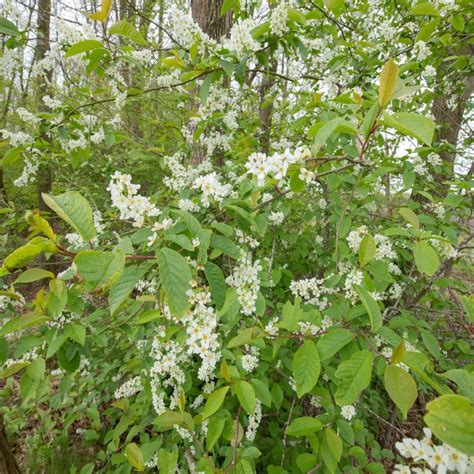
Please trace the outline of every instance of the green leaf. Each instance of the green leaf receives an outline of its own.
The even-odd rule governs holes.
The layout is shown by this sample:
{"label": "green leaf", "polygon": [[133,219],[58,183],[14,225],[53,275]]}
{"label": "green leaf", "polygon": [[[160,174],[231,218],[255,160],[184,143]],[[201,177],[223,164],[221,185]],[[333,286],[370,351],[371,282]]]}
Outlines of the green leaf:
{"label": "green leaf", "polygon": [[34,361],[30,363],[26,369],[26,374],[34,380],[42,380],[44,377],[46,364],[45,366],[45,360],[41,357],[37,357]]}
{"label": "green leaf", "polygon": [[341,438],[330,428],[325,428],[324,435],[322,441],[321,448],[320,452],[324,462],[329,472],[332,474],[336,472],[337,466],[341,458],[342,454],[343,447]]}
{"label": "green leaf", "polygon": [[30,268],[25,271],[20,275],[18,277],[14,282],[16,284],[21,284],[34,282],[46,278],[54,278],[54,274],[52,272],[38,268]]}
{"label": "green leaf", "polygon": [[12,375],[13,375],[29,365],[31,363],[29,362],[17,362],[10,365],[6,368],[1,371],[0,374],[0,379],[6,378]]}
{"label": "green leaf", "polygon": [[390,397],[400,410],[402,413],[405,420],[408,412],[416,401],[418,394],[417,386],[415,381],[408,372],[399,367],[391,365],[388,365],[385,370],[384,377],[384,382],[385,388]]}
{"label": "green leaf", "polygon": [[57,215],[68,223],[72,228],[78,232],[85,241],[93,239],[96,235],[96,230],[94,224],[92,209],[86,199],[79,193],[74,191],[70,191],[57,196],[54,196],[43,193],[42,196],[44,201]]}
{"label": "green leaf", "polygon": [[372,260],[376,253],[376,243],[374,238],[368,233],[362,240],[360,244],[359,251],[359,261],[361,266],[364,266]]}
{"label": "green leaf", "polygon": [[221,251],[225,254],[239,261],[241,255],[240,250],[235,243],[228,239],[220,235],[212,234],[210,243],[211,247],[215,248]]}
{"label": "green leaf", "polygon": [[203,413],[202,412],[203,420],[211,416],[216,412],[217,412],[223,403],[226,395],[230,387],[226,386],[221,388],[220,388],[211,393],[206,402]]}
{"label": "green leaf", "polygon": [[425,241],[419,241],[415,242],[413,251],[415,262],[417,268],[420,272],[430,276],[434,275],[439,267],[440,262],[437,254],[435,250]]}
{"label": "green leaf", "polygon": [[0,17],[0,34],[4,35],[13,36],[17,36],[21,34],[16,26],[16,25],[6,18],[2,17]]}
{"label": "green leaf", "polygon": [[255,408],[256,402],[256,398],[254,390],[252,386],[247,381],[241,380],[235,384],[235,391],[238,399],[241,405],[248,414],[253,414]]}
{"label": "green leaf", "polygon": [[474,403],[474,373],[468,371],[463,369],[452,369],[439,376],[444,377],[454,382],[459,388],[460,394],[470,399],[470,401]]}
{"label": "green leaf", "polygon": [[47,316],[39,314],[33,312],[31,313],[27,313],[17,317],[11,319],[4,323],[0,330],[0,335],[2,336],[25,329],[26,328],[38,325],[50,319]]}
{"label": "green leaf", "polygon": [[385,107],[390,101],[397,84],[398,74],[398,68],[394,61],[390,58],[384,65],[382,69],[380,77],[379,94],[379,103],[380,107]]}
{"label": "green leaf", "polygon": [[410,14],[414,15],[415,16],[440,16],[439,12],[433,4],[427,2],[423,2],[416,5],[411,9]]}
{"label": "green leaf", "polygon": [[313,342],[307,339],[298,349],[293,359],[293,374],[295,382],[297,395],[301,398],[305,394],[311,391],[316,384],[320,374],[320,361],[318,352]]}
{"label": "green leaf", "polygon": [[108,301],[110,308],[110,314],[114,315],[117,310],[121,305],[131,294],[140,278],[144,275],[145,269],[135,266],[127,266],[117,282],[113,284],[109,292]]}
{"label": "green leaf", "polygon": [[456,395],[444,395],[432,401],[427,406],[427,413],[423,419],[432,432],[437,437],[442,441],[464,453],[470,456],[474,456],[474,406],[467,398]]}
{"label": "green leaf", "polygon": [[188,264],[184,257],[177,252],[167,248],[163,248],[157,253],[161,279],[166,295],[168,304],[172,314],[179,317],[184,315],[189,308],[189,304],[187,292],[190,288],[190,284],[192,277]]}
{"label": "green leaf", "polygon": [[47,253],[55,253],[57,249],[56,245],[51,240],[41,237],[35,237],[31,241],[15,250],[9,255],[5,259],[3,266],[6,270],[11,271],[15,269],[21,268],[44,252]]}
{"label": "green leaf", "polygon": [[336,403],[340,406],[349,405],[353,404],[357,399],[361,391],[367,388],[371,382],[372,368],[372,355],[368,350],[363,350],[353,354],[349,360],[341,362],[336,371],[336,376],[340,381],[335,396]]}
{"label": "green leaf", "polygon": [[343,328],[336,328],[330,330],[321,337],[318,341],[316,345],[318,351],[322,362],[334,356],[337,352],[354,339],[355,335],[348,330]]}
{"label": "green leaf", "polygon": [[399,213],[415,230],[419,230],[420,225],[418,216],[409,208],[408,207],[404,207],[399,209]]}
{"label": "green leaf", "polygon": [[328,121],[321,126],[317,132],[314,138],[313,144],[311,150],[315,155],[320,149],[328,140],[335,132],[342,133],[346,133],[357,134],[357,130],[352,122],[349,122],[340,117],[336,118]]}
{"label": "green leaf", "polygon": [[166,241],[172,242],[184,249],[192,252],[195,249],[190,239],[186,236],[181,234],[177,235],[173,234],[166,234],[164,237]]}
{"label": "green leaf", "polygon": [[101,6],[100,10],[90,15],[89,16],[90,19],[100,21],[103,23],[105,23],[110,13],[112,6],[112,0],[102,0]]}
{"label": "green leaf", "polygon": [[79,275],[88,282],[92,283],[94,287],[112,285],[119,279],[123,271],[125,260],[124,252],[120,250],[113,252],[86,250],[78,253],[75,258],[74,262],[77,267]]}
{"label": "green leaf", "polygon": [[125,448],[125,456],[130,465],[140,472],[144,472],[145,468],[144,460],[142,452],[140,448],[137,444],[133,443],[129,443]]}
{"label": "green leaf", "polygon": [[135,27],[126,20],[120,20],[112,25],[109,29],[109,35],[116,35],[124,37],[138,44],[142,45],[146,45],[147,43],[145,39],[139,31],[135,29]]}
{"label": "green leaf", "polygon": [[134,322],[135,324],[139,325],[148,323],[152,321],[156,321],[162,317],[160,310],[156,309],[157,310],[152,310],[146,311],[139,316]]}
{"label": "green leaf", "polygon": [[435,125],[432,120],[424,116],[415,113],[405,112],[400,112],[391,115],[385,112],[383,121],[386,126],[393,128],[403,134],[411,136],[424,143],[430,147],[434,135]]}
{"label": "green leaf", "polygon": [[271,401],[272,401],[270,392],[267,385],[264,381],[257,379],[252,379],[250,382],[255,391],[256,397],[265,405],[269,407],[271,406]]}
{"label": "green leaf", "polygon": [[204,268],[204,272],[210,287],[210,291],[212,296],[213,301],[218,309],[222,309],[224,305],[226,297],[226,293],[227,289],[224,275],[221,270],[219,266],[209,261]]}
{"label": "green leaf", "polygon": [[223,431],[226,422],[224,418],[214,417],[209,421],[206,436],[206,448],[209,452],[212,449],[220,437]]}
{"label": "green leaf", "polygon": [[171,450],[162,448],[158,450],[158,472],[161,474],[173,474],[176,472],[176,468],[178,461],[179,452],[177,449]]}
{"label": "green leaf", "polygon": [[322,429],[322,423],[318,419],[311,417],[306,416],[294,419],[288,427],[286,431],[287,435],[296,437],[309,435],[314,433]]}
{"label": "green leaf", "polygon": [[65,57],[67,58],[86,52],[94,50],[99,48],[103,48],[103,44],[97,40],[83,40],[71,46],[66,53]]}
{"label": "green leaf", "polygon": [[369,316],[372,331],[375,332],[382,326],[382,317],[380,309],[377,303],[364,287],[356,286],[355,289]]}
{"label": "green leaf", "polygon": [[230,349],[241,346],[245,344],[250,344],[257,339],[264,337],[264,334],[259,327],[255,326],[254,327],[248,328],[242,330],[228,342],[227,348]]}

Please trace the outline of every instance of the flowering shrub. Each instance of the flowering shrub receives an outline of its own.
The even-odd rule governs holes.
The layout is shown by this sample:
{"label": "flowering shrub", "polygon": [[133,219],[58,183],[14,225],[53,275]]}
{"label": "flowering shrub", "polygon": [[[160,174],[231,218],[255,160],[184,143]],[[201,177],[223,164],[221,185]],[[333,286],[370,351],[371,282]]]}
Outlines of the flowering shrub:
{"label": "flowering shrub", "polygon": [[[27,239],[4,255],[2,267],[0,354],[3,399],[21,397],[20,429],[28,416],[39,416],[49,431],[60,430],[80,436],[82,444],[93,447],[94,457],[80,472],[297,472],[467,472],[474,470],[474,426],[472,354],[467,338],[474,320],[468,282],[472,233],[469,178],[440,155],[450,148],[435,135],[435,122],[426,114],[432,98],[433,67],[441,67],[443,41],[459,41],[438,36],[437,29],[460,21],[456,5],[447,2],[421,3],[407,10],[412,21],[394,14],[380,22],[373,2],[320,3],[281,1],[267,12],[226,3],[236,18],[227,38],[217,41],[208,36],[181,7],[171,10],[172,52],[156,59],[152,47],[131,24],[108,29],[131,43],[114,46],[100,41],[89,31],[79,38],[68,38],[47,60],[66,63],[87,87],[43,98],[49,103],[47,115],[16,109],[23,125],[2,132],[10,147],[3,159],[5,163],[24,157],[24,168],[15,185],[26,185],[49,154],[68,157],[72,169],[92,167],[98,144],[112,148],[120,138],[127,99],[163,89],[198,108],[182,129],[183,144],[150,165],[141,176],[154,175],[154,187],[143,186],[126,160],[104,166],[107,181],[96,195],[93,182],[54,190],[41,196],[49,210],[26,212]],[[247,74],[267,72],[274,82],[267,97],[275,109],[267,147]],[[96,104],[109,104],[98,116],[85,113],[81,97],[94,91]],[[125,68],[138,77],[149,72],[142,90],[135,90],[120,72]],[[265,49],[288,66],[288,75],[271,70]],[[373,26],[362,33],[346,26],[363,17]],[[322,73],[314,90],[298,79],[310,80],[314,70]],[[370,42],[375,52],[371,60],[362,41]],[[460,52],[455,70],[467,67]],[[349,68],[344,70],[346,57],[356,54]],[[105,83],[112,95],[101,99]],[[315,23],[325,26],[319,35],[314,32]],[[7,413],[13,421],[17,415],[13,407]],[[178,106],[184,117],[191,109]]]}

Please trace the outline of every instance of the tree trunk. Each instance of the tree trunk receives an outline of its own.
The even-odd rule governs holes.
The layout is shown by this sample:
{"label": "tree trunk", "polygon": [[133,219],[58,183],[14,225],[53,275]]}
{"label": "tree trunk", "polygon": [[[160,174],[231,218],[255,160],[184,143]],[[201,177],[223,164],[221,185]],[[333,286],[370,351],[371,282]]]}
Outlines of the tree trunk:
{"label": "tree trunk", "polygon": [[4,415],[0,414],[0,474],[20,474],[20,471],[18,465],[9,445],[4,424],[3,420],[3,416]]}
{"label": "tree trunk", "polygon": [[[220,13],[224,0],[191,0],[192,18],[209,37],[217,41],[229,35],[232,25],[232,11],[227,12],[222,17]],[[200,164],[205,158],[205,154],[203,149],[197,142],[193,147],[190,160],[191,164],[196,165]],[[195,130],[195,126],[191,120],[188,124],[188,130],[193,134]],[[198,94],[198,87],[193,91],[194,99]],[[196,108],[194,104],[190,108],[191,115]]]}
{"label": "tree trunk", "polygon": [[[268,91],[269,93],[275,81],[273,76],[270,74],[265,74],[262,80],[259,92],[260,99],[259,102],[259,115],[260,117],[262,134],[261,141],[262,153],[268,154],[270,147],[271,131],[273,111],[274,102],[273,98],[267,97]],[[277,60],[272,58],[269,68],[269,73],[275,73],[277,69]]]}
{"label": "tree trunk", "polygon": [[224,0],[191,0],[192,18],[199,25],[201,29],[213,39],[217,41],[224,37],[227,37],[230,31],[232,24],[232,13],[230,10],[221,17],[220,13]]}
{"label": "tree trunk", "polygon": [[[38,23],[37,25],[38,39],[35,52],[35,62],[44,59],[50,48],[50,28],[51,6],[51,0],[39,0],[38,7]],[[46,210],[47,207],[42,198],[42,193],[47,193],[51,192],[52,186],[52,168],[48,162],[40,164],[37,175],[37,184],[38,206],[38,210]],[[37,84],[37,96],[39,103],[38,110],[48,112],[49,108],[44,103],[42,99],[47,94],[52,78],[52,69],[48,69],[46,73],[46,78],[39,74]],[[50,138],[46,136],[45,139],[50,142]]]}
{"label": "tree trunk", "polygon": [[[442,92],[437,95],[433,101],[432,110],[435,122],[437,126],[435,141],[439,143],[445,142],[451,145],[454,151],[457,146],[460,132],[462,127],[467,105],[474,91],[474,76],[463,71],[466,74],[464,78],[460,79],[461,83],[462,91],[453,94],[449,94]],[[440,184],[451,176],[454,170],[454,166],[456,157],[456,152],[451,150],[440,151],[440,156],[448,170],[436,176],[436,181]],[[448,73],[448,68],[453,66],[449,62],[445,62],[438,70],[438,81],[441,83]],[[466,46],[459,51],[450,53],[458,55],[472,56],[472,47]],[[440,186],[439,191],[441,195],[446,195],[449,189],[445,186]],[[453,76],[451,83],[458,83],[458,78]]]}

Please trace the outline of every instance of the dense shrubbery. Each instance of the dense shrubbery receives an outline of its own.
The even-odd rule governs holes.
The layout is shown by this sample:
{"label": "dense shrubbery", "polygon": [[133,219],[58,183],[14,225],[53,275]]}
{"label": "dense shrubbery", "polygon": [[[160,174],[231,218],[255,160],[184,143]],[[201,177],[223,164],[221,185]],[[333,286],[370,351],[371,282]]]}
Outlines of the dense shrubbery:
{"label": "dense shrubbery", "polygon": [[[41,60],[32,62],[31,75],[41,86],[43,105],[23,103],[15,74],[23,75],[28,33],[19,14],[7,3],[0,26],[4,38],[2,82],[10,78],[13,106],[7,105],[2,164],[6,193],[4,210],[0,345],[2,410],[12,441],[26,435],[25,469],[34,472],[270,472],[401,472],[472,472],[474,451],[474,380],[470,339],[474,304],[470,295],[472,232],[471,181],[464,168],[470,142],[463,129],[469,120],[471,22],[465,4],[444,3],[304,2],[240,2],[224,1],[221,15],[233,15],[228,37],[217,41],[193,22],[182,4],[173,2],[158,29],[140,30],[130,18],[111,25],[103,39],[87,28],[68,32],[58,20],[58,40]],[[44,178],[53,169],[56,183],[42,194],[38,206],[14,189]],[[460,114],[459,123],[435,123],[428,112],[435,103],[434,119]],[[109,1],[91,19],[107,23]],[[156,40],[162,27],[170,38]]]}

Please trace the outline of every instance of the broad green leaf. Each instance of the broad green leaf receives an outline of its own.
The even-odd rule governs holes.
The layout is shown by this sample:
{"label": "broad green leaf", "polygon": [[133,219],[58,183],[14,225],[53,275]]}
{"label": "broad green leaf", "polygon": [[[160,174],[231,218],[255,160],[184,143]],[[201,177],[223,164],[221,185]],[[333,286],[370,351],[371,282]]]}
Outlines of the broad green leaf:
{"label": "broad green leaf", "polygon": [[305,473],[310,472],[312,468],[316,465],[318,459],[314,454],[310,453],[300,453],[296,458],[296,464],[301,471]]}
{"label": "broad green leaf", "polygon": [[239,249],[235,243],[229,239],[219,235],[212,234],[210,243],[211,247],[215,248],[221,251],[225,254],[237,260],[240,259],[241,254]]}
{"label": "broad green leaf", "polygon": [[402,217],[416,230],[418,230],[420,226],[419,219],[417,215],[409,208],[407,207],[402,207],[404,208],[400,208],[399,212]]}
{"label": "broad green leaf", "polygon": [[14,282],[16,284],[21,284],[34,282],[46,278],[54,278],[54,274],[52,272],[38,268],[31,268],[26,270],[22,273],[18,277]]}
{"label": "broad green leaf", "polygon": [[42,217],[38,212],[34,212],[28,211],[25,216],[26,222],[30,225],[32,229],[44,233],[47,237],[53,241],[56,241],[56,235],[47,220]]}
{"label": "broad green leaf", "polygon": [[190,239],[186,236],[181,234],[177,235],[173,234],[165,234],[164,238],[168,241],[176,244],[182,248],[189,251],[194,251],[194,247]]}
{"label": "broad green leaf", "polygon": [[362,240],[360,244],[359,251],[359,262],[361,266],[364,266],[372,260],[376,253],[376,243],[374,238],[368,233]]}
{"label": "broad green leaf", "polygon": [[224,401],[226,395],[230,387],[226,386],[215,390],[215,391],[210,394],[206,402],[203,413],[202,412],[203,420],[213,415],[220,408]]}
{"label": "broad green leaf", "polygon": [[4,268],[9,271],[23,267],[42,253],[55,253],[57,249],[56,245],[51,240],[41,237],[36,237],[26,244],[14,250],[11,254],[7,256],[3,264]]}
{"label": "broad green leaf", "polygon": [[431,3],[426,2],[422,2],[417,4],[410,10],[410,14],[417,16],[440,16],[440,14],[436,7]]}
{"label": "broad green leaf", "polygon": [[245,344],[249,344],[256,339],[264,337],[264,334],[260,328],[256,326],[248,328],[242,330],[234,337],[228,342],[227,348],[230,349],[241,346]]}
{"label": "broad green leaf", "polygon": [[45,364],[45,360],[41,357],[37,357],[34,361],[30,363],[26,369],[26,374],[34,380],[42,380],[44,377],[46,365]]}
{"label": "broad green leaf", "polygon": [[0,34],[4,35],[13,36],[18,36],[20,33],[16,25],[6,18],[4,17],[0,17]]}
{"label": "broad green leaf", "polygon": [[31,363],[29,362],[15,362],[7,367],[0,371],[0,379],[6,378],[12,375],[13,375],[29,365]]}
{"label": "broad green leaf", "polygon": [[200,243],[199,244],[198,255],[197,260],[199,265],[204,265],[207,263],[208,257],[207,253],[210,245],[210,240],[212,235],[212,231],[208,229],[201,229],[196,233]]}
{"label": "broad green leaf", "polygon": [[454,382],[458,387],[461,395],[466,397],[470,399],[470,401],[474,403],[474,373],[463,369],[451,369],[444,373],[439,375],[444,377]]}
{"label": "broad green leaf", "polygon": [[257,398],[265,405],[269,407],[271,406],[271,395],[267,385],[265,382],[259,379],[252,379],[250,382],[252,386],[253,387]]}
{"label": "broad green leaf", "polygon": [[308,435],[312,434],[322,429],[322,423],[318,419],[307,416],[303,416],[305,417],[296,418],[291,422],[286,431],[287,435],[296,437]]}
{"label": "broad green leaf", "polygon": [[372,331],[375,332],[382,326],[382,317],[380,309],[377,303],[364,287],[360,286],[356,286],[355,288],[358,295],[365,308],[367,313],[369,317],[370,322]]}
{"label": "broad green leaf", "polygon": [[112,6],[112,0],[102,0],[101,7],[99,11],[94,13],[89,16],[90,19],[100,21],[104,23],[105,23],[110,13]]}
{"label": "broad green leaf", "polygon": [[360,392],[368,387],[371,381],[372,369],[372,355],[368,350],[363,350],[353,354],[350,359],[340,363],[336,372],[336,376],[340,381],[335,396],[336,403],[340,406],[349,405],[353,404],[359,396]]}
{"label": "broad green leaf", "polygon": [[125,448],[125,456],[130,465],[140,472],[144,472],[145,468],[144,460],[142,452],[140,448],[137,444],[133,443],[129,443]]}
{"label": "broad green leaf", "polygon": [[313,342],[307,339],[298,349],[293,359],[293,374],[298,397],[301,397],[305,394],[311,391],[316,384],[320,374],[320,361],[318,352]]}
{"label": "broad green leaf", "polygon": [[81,277],[95,286],[93,287],[112,285],[119,279],[123,271],[125,260],[125,254],[120,250],[113,252],[86,250],[78,253],[75,258],[74,262]]}
{"label": "broad green leaf", "polygon": [[420,272],[430,276],[434,275],[439,267],[440,262],[437,254],[435,250],[425,241],[417,241],[414,245],[413,251],[415,262],[417,268]]}
{"label": "broad green leaf", "polygon": [[0,330],[0,335],[2,336],[25,329],[26,328],[38,325],[44,322],[49,320],[49,317],[44,315],[31,312],[33,313],[27,313],[17,317],[11,319],[4,323]]}
{"label": "broad green leaf", "polygon": [[393,364],[397,364],[403,362],[406,352],[406,350],[405,345],[403,340],[401,340],[401,341],[397,347],[393,352],[390,362]]}
{"label": "broad green leaf", "polygon": [[241,380],[235,384],[235,392],[239,401],[241,405],[248,414],[252,414],[255,408],[256,402],[256,398],[254,390],[252,386],[247,381]]}
{"label": "broad green leaf", "polygon": [[337,118],[330,120],[322,125],[319,129],[314,137],[313,144],[311,150],[315,155],[320,149],[328,140],[335,132],[344,133],[357,134],[357,130],[352,122],[349,122],[338,116]]}
{"label": "broad green leaf", "polygon": [[329,472],[332,474],[336,472],[337,467],[342,455],[343,446],[341,438],[330,428],[325,428],[324,435],[322,441],[321,448],[320,452],[324,462]]}
{"label": "broad green leaf", "polygon": [[213,301],[218,309],[222,309],[224,305],[226,297],[226,293],[227,289],[224,275],[221,270],[219,266],[209,261],[204,268],[204,272],[209,285]]}
{"label": "broad green leaf", "polygon": [[138,44],[142,45],[146,45],[146,41],[142,34],[131,24],[125,20],[120,20],[112,25],[109,29],[109,35],[116,35],[124,37]]}
{"label": "broad green leaf", "polygon": [[48,194],[43,193],[42,196],[44,201],[57,215],[68,223],[72,228],[78,232],[85,241],[93,239],[96,235],[96,230],[94,224],[92,209],[86,199],[79,193],[74,191],[70,191],[57,196],[53,196]]}
{"label": "broad green leaf", "polygon": [[156,321],[162,317],[160,310],[156,309],[157,310],[152,310],[146,311],[139,316],[134,322],[135,324],[140,325],[148,323],[152,321]]}
{"label": "broad green leaf", "polygon": [[379,92],[379,103],[380,107],[385,107],[390,101],[397,84],[398,72],[398,68],[394,61],[390,58],[384,65],[382,69],[380,77]]}
{"label": "broad green leaf", "polygon": [[403,134],[411,136],[424,143],[430,147],[434,135],[435,125],[432,120],[424,116],[415,113],[407,112],[399,112],[392,114],[384,113],[384,124],[398,131]]}
{"label": "broad green leaf", "polygon": [[220,437],[223,431],[226,422],[224,418],[214,417],[208,423],[206,438],[206,448],[209,452],[212,449]]}
{"label": "broad green leaf", "polygon": [[97,40],[83,40],[71,46],[66,53],[65,58],[70,57],[99,48],[103,48],[103,44]]}
{"label": "broad green leaf", "polygon": [[124,270],[120,277],[120,279],[113,284],[109,292],[108,301],[110,308],[110,314],[114,315],[117,310],[121,305],[130,295],[134,289],[137,283],[144,275],[145,269],[135,266],[127,266]]}
{"label": "broad green leaf", "polygon": [[427,406],[427,413],[424,418],[425,424],[430,428],[434,435],[447,444],[470,456],[474,456],[474,406],[467,398],[456,395],[444,395],[432,401]]}
{"label": "broad green leaf", "polygon": [[192,277],[188,264],[184,257],[177,252],[167,248],[161,248],[157,255],[162,283],[167,297],[167,303],[172,313],[176,316],[183,316],[189,308],[190,304],[188,298],[187,292],[190,288],[190,284]]}
{"label": "broad green leaf", "polygon": [[161,474],[174,474],[176,471],[176,467],[178,462],[179,452],[177,449],[170,450],[162,448],[158,450],[158,472]]}
{"label": "broad green leaf", "polygon": [[354,339],[355,335],[347,329],[341,328],[334,328],[336,329],[331,329],[320,338],[317,343],[316,346],[320,356],[321,361],[324,361],[334,356],[337,352]]}
{"label": "broad green leaf", "polygon": [[411,407],[412,407],[416,400],[418,395],[418,392],[416,383],[412,376],[406,371],[399,367],[392,365],[388,365],[385,370],[384,377],[384,382],[385,388],[390,397],[400,410],[402,413],[405,420],[408,412]]}

